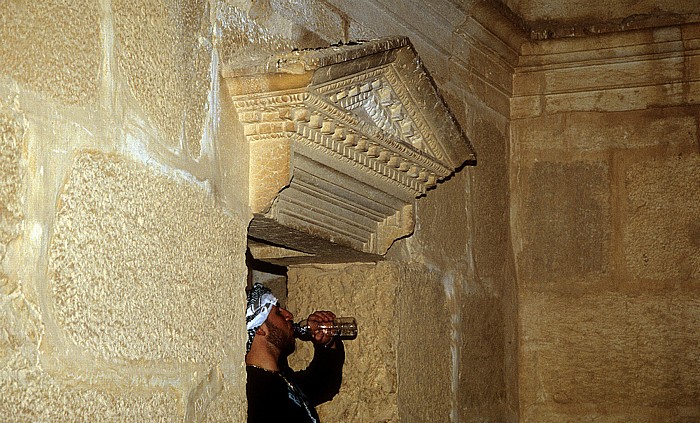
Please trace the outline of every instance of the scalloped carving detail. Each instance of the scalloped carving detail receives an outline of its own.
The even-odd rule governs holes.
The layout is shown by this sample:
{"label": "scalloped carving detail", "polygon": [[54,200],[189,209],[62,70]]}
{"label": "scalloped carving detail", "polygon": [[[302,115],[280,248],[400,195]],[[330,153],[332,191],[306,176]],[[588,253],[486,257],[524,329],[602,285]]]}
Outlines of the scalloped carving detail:
{"label": "scalloped carving detail", "polygon": [[[255,237],[268,237],[270,242],[279,244],[281,239],[295,239],[296,245],[284,246],[295,251],[294,260],[323,261],[318,254],[334,250],[328,246],[338,245],[339,251],[355,250],[375,258],[384,253],[395,240],[411,233],[414,225],[413,206],[416,197],[424,194],[466,161],[475,161],[475,155],[468,140],[454,120],[407,38],[395,38],[355,45],[296,52],[276,57],[252,69],[222,72],[250,149],[251,205],[255,214],[251,228],[267,228],[255,231]],[[319,241],[317,251],[313,251],[314,242],[298,241],[303,234]],[[269,158],[271,150],[288,153],[289,157]],[[294,232],[294,237],[285,236],[284,231]],[[277,143],[284,143],[286,148],[276,148]]]}

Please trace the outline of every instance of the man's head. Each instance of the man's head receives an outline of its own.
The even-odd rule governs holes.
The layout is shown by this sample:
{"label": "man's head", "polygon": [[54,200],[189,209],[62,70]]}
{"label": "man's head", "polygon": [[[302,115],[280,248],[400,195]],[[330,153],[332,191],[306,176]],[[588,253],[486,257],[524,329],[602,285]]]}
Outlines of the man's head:
{"label": "man's head", "polygon": [[292,324],[293,315],[279,305],[278,301],[269,289],[258,283],[257,282],[248,293],[247,298],[246,321],[248,335],[248,339],[246,347],[246,353],[250,351],[254,339],[258,334],[262,335],[269,344],[279,350],[280,354],[287,355],[294,351],[294,343]]}
{"label": "man's head", "polygon": [[276,305],[271,310],[266,321],[258,332],[266,330],[264,334],[268,343],[279,350],[281,356],[286,356],[292,353],[295,347],[295,343],[292,326],[292,314],[285,309]]}

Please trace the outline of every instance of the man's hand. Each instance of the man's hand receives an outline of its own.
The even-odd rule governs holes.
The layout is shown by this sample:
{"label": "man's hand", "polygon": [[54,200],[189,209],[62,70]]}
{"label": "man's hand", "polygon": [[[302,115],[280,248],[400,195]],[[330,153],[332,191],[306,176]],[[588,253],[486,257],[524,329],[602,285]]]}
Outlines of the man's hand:
{"label": "man's hand", "polygon": [[335,346],[335,334],[332,329],[334,321],[336,317],[335,314],[329,311],[317,311],[308,316],[308,323],[311,330],[311,340],[315,346],[316,345],[334,348]]}

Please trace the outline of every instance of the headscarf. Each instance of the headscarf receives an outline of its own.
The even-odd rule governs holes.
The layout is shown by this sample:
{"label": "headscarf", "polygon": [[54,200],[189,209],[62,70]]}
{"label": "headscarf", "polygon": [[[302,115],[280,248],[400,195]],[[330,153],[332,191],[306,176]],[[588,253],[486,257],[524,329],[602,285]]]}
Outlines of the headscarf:
{"label": "headscarf", "polygon": [[273,306],[278,304],[277,298],[272,294],[271,290],[259,283],[255,283],[252,289],[247,293],[246,323],[248,336],[246,347],[246,354],[250,350],[256,330],[265,322]]}

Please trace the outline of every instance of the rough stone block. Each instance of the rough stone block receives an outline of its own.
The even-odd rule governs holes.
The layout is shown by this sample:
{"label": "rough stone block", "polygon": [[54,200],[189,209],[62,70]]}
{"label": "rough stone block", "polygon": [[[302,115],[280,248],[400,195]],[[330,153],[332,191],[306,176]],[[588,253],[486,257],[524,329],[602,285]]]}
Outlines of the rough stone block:
{"label": "rough stone block", "polygon": [[675,284],[700,281],[700,154],[692,154],[641,161],[631,166],[626,173],[625,184],[627,193],[625,206],[626,218],[624,225],[624,248],[627,267],[632,277],[638,280],[667,281]]}
{"label": "rough stone block", "polygon": [[291,148],[290,141],[285,139],[267,139],[269,140],[254,141],[250,143],[250,168],[262,170],[253,175],[257,178],[251,184],[249,192],[249,204],[253,211],[268,211],[273,201],[284,187],[288,186],[292,175],[290,154]]}
{"label": "rough stone block", "polygon": [[609,421],[635,421],[632,416],[646,416],[642,421],[693,421],[680,418],[685,413],[700,417],[700,370],[697,365],[700,355],[697,345],[700,341],[697,324],[700,319],[700,298],[697,293],[673,291],[660,293],[637,292],[632,294],[609,292],[590,293],[579,296],[562,295],[549,293],[527,293],[521,297],[522,336],[521,359],[521,407],[525,421],[568,421],[582,419]]}
{"label": "rough stone block", "polygon": [[61,196],[51,243],[49,269],[57,324],[75,344],[108,361],[135,360],[213,363],[221,359],[225,345],[240,339],[231,337],[231,328],[244,321],[243,309],[232,308],[232,298],[239,298],[243,304],[244,281],[236,287],[237,275],[244,274],[245,224],[216,208],[203,190],[116,157],[97,153],[83,153],[76,158],[71,174]]}
{"label": "rough stone block", "polygon": [[537,21],[553,21],[562,20],[568,22],[589,21],[593,15],[603,17],[607,20],[620,20],[635,16],[644,16],[648,14],[648,6],[653,3],[653,9],[659,11],[660,15],[664,12],[673,11],[679,15],[695,13],[697,5],[691,2],[680,2],[672,0],[658,0],[651,3],[646,2],[624,3],[626,2],[605,4],[575,1],[564,3],[556,3],[536,1],[527,1],[507,0],[503,2],[525,20],[530,22]]}
{"label": "rough stone block", "polygon": [[92,386],[71,379],[70,373],[51,375],[41,367],[39,346],[46,334],[46,326],[37,312],[36,306],[29,304],[21,293],[12,299],[5,296],[0,297],[0,325],[3,329],[0,335],[0,360],[3,364],[0,374],[0,388],[2,395],[0,402],[0,414],[4,421],[20,422],[27,421],[109,421],[117,416],[124,421],[176,421],[181,414],[179,406],[181,399],[175,390],[161,387],[120,389],[115,385],[106,382],[100,376],[93,373]]}
{"label": "rough stone block", "polygon": [[498,420],[502,414],[496,408],[504,402],[506,395],[506,380],[508,369],[505,365],[506,359],[505,320],[511,317],[503,315],[502,298],[487,294],[469,292],[463,294],[460,300],[462,309],[461,314],[459,351],[460,357],[458,402],[460,411],[465,421],[472,421],[477,417]]}
{"label": "rough stone block", "polygon": [[103,387],[92,389],[82,389],[53,380],[36,369],[24,369],[17,371],[3,370],[0,374],[0,388],[3,392],[3,399],[0,403],[0,414],[5,417],[12,416],[12,421],[108,421],[116,419],[123,421],[176,421],[182,417],[178,405],[180,400],[174,390],[153,390],[149,392],[140,392],[136,389],[119,392],[106,391]]}
{"label": "rough stone block", "polygon": [[[22,153],[25,148],[24,129],[21,123],[9,107],[0,102],[0,264],[4,261],[9,243],[18,237],[20,233],[20,226],[23,220],[22,203],[23,180]],[[8,294],[15,290],[16,283],[11,280],[0,269],[0,294]]]}
{"label": "rough stone block", "polygon": [[146,118],[161,133],[168,147],[176,151],[183,148],[190,157],[199,158],[201,151],[201,141],[208,104],[208,96],[211,79],[211,36],[209,11],[205,2],[187,1],[179,6],[171,2],[156,0],[115,0],[112,6],[117,66],[138,106],[146,113]]}
{"label": "rough stone block", "polygon": [[666,108],[629,112],[608,113],[590,112],[574,112],[540,116],[536,118],[517,120],[512,121],[513,136],[525,150],[572,149],[587,151],[602,151],[610,149],[624,149],[663,145],[691,146],[697,141],[698,129],[695,116],[683,109],[673,108]]}
{"label": "rough stone block", "polygon": [[310,0],[296,0],[292,2],[284,0],[271,0],[270,3],[273,10],[280,15],[290,20],[323,38],[326,42],[337,43],[345,40],[345,31],[346,25],[342,16],[338,14],[337,9],[329,7],[322,2]]}
{"label": "rough stone block", "polygon": [[100,10],[97,2],[86,0],[48,0],[39,2],[25,1],[7,1],[0,3],[0,14],[2,21],[0,28],[0,74],[4,74],[35,91],[57,99],[62,102],[84,106],[96,103],[101,52],[100,37]]}
{"label": "rough stone block", "polygon": [[[264,59],[274,53],[287,52],[297,48],[315,48],[328,45],[329,41],[292,20],[287,15],[277,13],[268,2],[254,2],[250,5],[241,4],[237,6],[221,3],[217,4],[218,11],[217,16],[222,35],[218,45],[218,49],[221,62],[232,68],[245,67]],[[294,12],[293,17],[310,17],[300,12]]]}
{"label": "rough stone block", "polygon": [[504,269],[512,263],[512,255],[503,253],[511,248],[508,231],[509,197],[506,189],[509,185],[508,166],[504,160],[507,154],[508,142],[503,130],[482,110],[471,109],[471,114],[474,118],[471,129],[476,143],[475,148],[479,155],[479,162],[476,167],[465,169],[461,173],[469,173],[459,178],[454,178],[455,183],[447,184],[441,189],[464,190],[468,194],[462,211],[466,216],[457,219],[473,219],[474,272],[482,282],[492,281],[489,292],[501,292],[500,283],[503,279]]}
{"label": "rough stone block", "polygon": [[398,301],[393,301],[384,306],[395,308],[398,314],[399,324],[397,334],[397,360],[399,421],[418,422],[435,422],[450,421],[451,414],[455,413],[461,398],[457,392],[470,391],[477,386],[471,382],[469,386],[460,385],[461,378],[466,374],[462,372],[461,351],[462,318],[458,304],[460,300],[458,292],[460,281],[454,279],[453,274],[444,275],[416,264],[409,266],[400,266]]}
{"label": "rough stone block", "polygon": [[468,194],[465,188],[468,184],[469,173],[465,171],[458,173],[450,180],[451,184],[441,184],[440,188],[432,192],[430,196],[417,199],[416,230],[412,236],[403,241],[409,249],[414,260],[438,268],[445,269],[451,267],[455,260],[459,262],[467,260],[466,256],[467,252],[466,243],[470,236],[470,228],[466,225],[436,224],[440,222],[454,222],[464,217],[465,208],[468,202]]}
{"label": "rough stone block", "polygon": [[527,284],[536,283],[545,286],[555,284],[558,289],[565,289],[565,281],[580,281],[603,277],[610,273],[611,236],[610,217],[609,171],[606,163],[577,161],[568,163],[535,162],[524,178],[525,191],[524,210],[522,210],[522,249],[519,260],[524,280]]}
{"label": "rough stone block", "polygon": [[[332,310],[339,316],[355,316],[358,323],[358,338],[345,342],[346,356],[341,392],[332,402],[321,405],[318,409],[321,420],[363,423],[373,421],[398,422],[397,393],[398,385],[396,360],[399,324],[396,300],[398,285],[397,270],[386,262],[375,265],[364,264],[290,267],[288,273],[288,303],[290,311],[295,314],[295,319],[303,319],[315,310]],[[290,365],[296,369],[304,368],[312,356],[312,349],[309,345],[297,342],[297,351],[290,359]]]}

